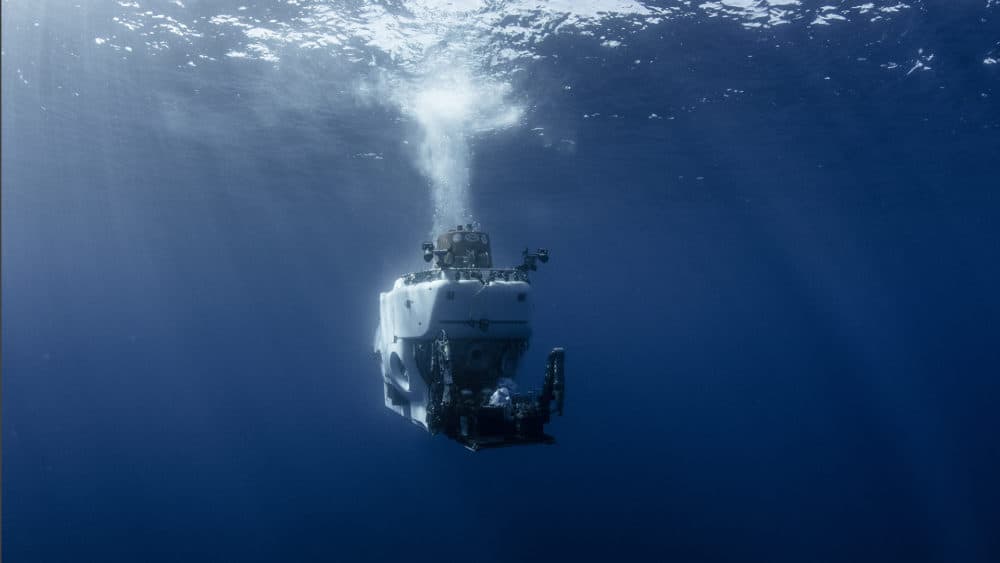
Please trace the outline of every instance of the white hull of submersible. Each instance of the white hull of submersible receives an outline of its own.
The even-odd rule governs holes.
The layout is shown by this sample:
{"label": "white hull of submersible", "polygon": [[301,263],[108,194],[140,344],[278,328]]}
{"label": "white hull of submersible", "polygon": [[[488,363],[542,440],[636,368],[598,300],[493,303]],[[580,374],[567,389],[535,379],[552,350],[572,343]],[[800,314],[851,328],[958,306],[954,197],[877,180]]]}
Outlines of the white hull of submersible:
{"label": "white hull of submersible", "polygon": [[[426,418],[428,397],[427,386],[419,374],[414,347],[419,343],[434,340],[444,330],[450,339],[505,340],[528,340],[531,335],[531,285],[524,281],[494,281],[486,285],[475,279],[455,280],[448,270],[439,270],[439,279],[407,285],[402,278],[396,280],[392,290],[380,294],[380,322],[376,337],[375,348],[384,360],[382,364],[385,389],[385,406],[423,428],[428,429]],[[489,276],[491,270],[480,270],[481,275]],[[400,392],[405,396],[406,402],[400,401]]]}

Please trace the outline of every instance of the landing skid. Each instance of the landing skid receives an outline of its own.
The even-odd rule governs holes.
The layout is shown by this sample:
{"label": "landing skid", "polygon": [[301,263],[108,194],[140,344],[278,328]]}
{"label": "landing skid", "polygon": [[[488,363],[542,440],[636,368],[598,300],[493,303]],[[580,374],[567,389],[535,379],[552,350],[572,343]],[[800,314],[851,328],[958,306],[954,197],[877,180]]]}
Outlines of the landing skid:
{"label": "landing skid", "polygon": [[552,436],[546,435],[529,438],[521,438],[514,436],[497,436],[470,438],[466,438],[459,436],[454,438],[459,442],[467,449],[474,452],[484,449],[492,449],[504,447],[542,444],[547,445],[555,444],[556,440]]}

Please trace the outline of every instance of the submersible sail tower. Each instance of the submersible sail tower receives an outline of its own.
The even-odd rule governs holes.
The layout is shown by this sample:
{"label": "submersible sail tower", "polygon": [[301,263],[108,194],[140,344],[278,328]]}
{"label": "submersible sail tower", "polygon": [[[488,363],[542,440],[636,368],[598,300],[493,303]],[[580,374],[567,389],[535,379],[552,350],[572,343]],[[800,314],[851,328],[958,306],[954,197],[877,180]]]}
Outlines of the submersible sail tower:
{"label": "submersible sail tower", "polygon": [[380,321],[373,346],[381,367],[386,407],[433,434],[442,433],[473,450],[489,447],[555,442],[543,429],[553,413],[562,415],[565,386],[563,348],[554,348],[547,357],[542,389],[524,393],[517,392],[516,376],[521,357],[527,348],[531,334],[531,287],[528,274],[550,258],[547,250],[524,251],[522,265],[509,268],[494,268],[489,235],[470,225],[458,226],[439,236],[436,243],[423,242],[424,260],[433,264],[431,269],[405,275],[396,280],[391,290],[380,294]]}

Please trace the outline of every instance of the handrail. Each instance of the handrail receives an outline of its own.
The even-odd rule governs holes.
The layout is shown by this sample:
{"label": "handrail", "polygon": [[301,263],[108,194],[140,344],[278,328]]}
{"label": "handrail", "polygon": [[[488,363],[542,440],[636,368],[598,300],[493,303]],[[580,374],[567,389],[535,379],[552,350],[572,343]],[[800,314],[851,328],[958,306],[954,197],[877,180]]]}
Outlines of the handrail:
{"label": "handrail", "polygon": [[463,280],[477,280],[484,284],[488,284],[495,281],[521,281],[530,283],[526,270],[519,268],[452,268],[426,270],[407,274],[402,277],[405,285],[445,279]]}

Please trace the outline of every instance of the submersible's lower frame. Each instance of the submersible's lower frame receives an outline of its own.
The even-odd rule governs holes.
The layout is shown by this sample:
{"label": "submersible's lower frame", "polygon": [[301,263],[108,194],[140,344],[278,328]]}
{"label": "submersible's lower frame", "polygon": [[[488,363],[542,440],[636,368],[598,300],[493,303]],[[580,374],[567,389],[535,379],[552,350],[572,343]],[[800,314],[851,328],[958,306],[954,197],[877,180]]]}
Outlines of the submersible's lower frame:
{"label": "submersible's lower frame", "polygon": [[451,357],[451,343],[445,330],[431,345],[430,364],[426,377],[430,396],[427,408],[427,427],[432,434],[443,433],[473,451],[488,448],[535,444],[553,444],[555,439],[544,432],[544,426],[550,421],[552,413],[562,416],[565,391],[565,375],[564,371],[565,353],[562,348],[555,348],[548,355],[542,389],[524,394],[516,393],[500,404],[488,400],[468,383],[473,379],[464,374],[454,372]]}

